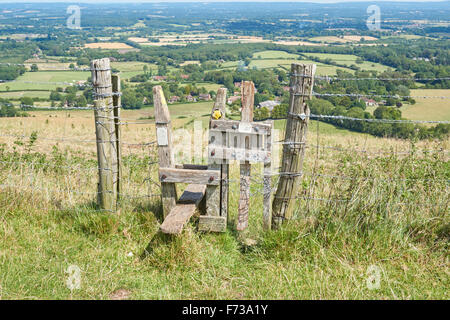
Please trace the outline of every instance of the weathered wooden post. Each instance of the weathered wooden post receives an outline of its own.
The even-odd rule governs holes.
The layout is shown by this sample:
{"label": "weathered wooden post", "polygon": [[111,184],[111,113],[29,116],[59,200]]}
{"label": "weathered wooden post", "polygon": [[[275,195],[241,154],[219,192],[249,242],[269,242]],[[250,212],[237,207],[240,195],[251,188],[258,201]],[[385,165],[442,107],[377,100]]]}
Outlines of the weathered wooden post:
{"label": "weathered wooden post", "polygon": [[[220,186],[208,185],[206,191],[206,216],[219,216],[227,218],[228,214],[228,180],[229,164],[221,161],[221,163],[209,163],[208,168],[210,170],[220,170],[221,174],[221,179]],[[227,88],[219,88],[217,92],[216,101],[212,109],[211,116],[211,120],[224,120],[226,119],[226,108]],[[227,138],[226,133],[222,133],[222,138],[224,142]],[[213,150],[209,150],[209,152],[216,152]],[[210,130],[211,128],[211,121],[210,122]]]}
{"label": "weathered wooden post", "polygon": [[[175,168],[174,156],[172,152],[172,143],[171,122],[170,115],[165,97],[161,86],[154,86],[153,91],[154,107],[156,128],[156,132],[159,156],[159,165],[163,168]],[[164,182],[165,176],[160,177],[161,182],[162,202],[164,219],[176,205],[177,194],[175,183]]]}
{"label": "weathered wooden post", "polygon": [[95,109],[95,121],[97,144],[97,151],[99,171],[98,196],[98,203],[101,209],[111,211],[115,211],[116,207],[117,191],[115,187],[114,172],[118,172],[117,163],[117,138],[115,129],[113,100],[111,76],[110,61],[107,57],[103,59],[93,60],[91,63],[91,73],[95,99],[94,103]]}
{"label": "weathered wooden post", "polygon": [[273,209],[272,228],[278,228],[285,219],[291,219],[298,192],[302,173],[303,160],[306,146],[306,139],[310,110],[306,103],[311,97],[314,84],[314,77],[316,69],[316,65],[291,64],[289,113],[286,124],[285,137],[285,142],[283,146],[283,151],[281,171],[279,183],[273,203]]}
{"label": "weathered wooden post", "polygon": [[[272,156],[267,160],[269,161],[264,162],[263,191],[263,226],[264,230],[271,230],[272,214],[272,205],[271,201],[272,195],[272,189],[271,185],[272,179]],[[273,138],[270,130],[267,136],[265,143],[265,150],[272,152],[272,140]],[[273,129],[274,124],[272,120],[267,123],[270,123]]]}
{"label": "weathered wooden post", "polygon": [[[245,161],[240,164],[240,191],[239,208],[237,226],[237,231],[244,231],[248,226],[249,203],[250,195],[250,180],[251,166],[249,161]],[[241,123],[249,123],[253,121],[253,111],[255,87],[253,81],[243,81],[241,85],[241,98],[242,104],[241,119]],[[250,145],[249,137],[246,137],[244,142],[245,146],[245,149],[248,150]]]}
{"label": "weathered wooden post", "polygon": [[121,90],[120,75],[112,75],[112,80],[113,102],[113,111],[115,128],[116,142],[116,149],[117,157],[116,155],[117,162],[113,167],[118,169],[114,171],[113,180],[115,185],[115,189],[117,193],[117,200],[119,200],[122,192],[122,186],[121,182],[122,172],[122,156],[120,119],[121,97]]}

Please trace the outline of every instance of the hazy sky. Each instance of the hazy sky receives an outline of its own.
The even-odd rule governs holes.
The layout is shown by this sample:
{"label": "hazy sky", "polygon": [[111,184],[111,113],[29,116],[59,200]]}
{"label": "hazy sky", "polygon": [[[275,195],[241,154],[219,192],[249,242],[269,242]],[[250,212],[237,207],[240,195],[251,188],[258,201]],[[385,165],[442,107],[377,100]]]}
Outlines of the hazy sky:
{"label": "hazy sky", "polygon": [[14,1],[8,0],[0,0],[0,3],[11,3],[24,2],[28,3],[35,2],[37,3],[42,2],[66,2],[77,3],[81,2],[86,3],[95,3],[128,2],[198,2],[202,3],[207,2],[303,2],[326,3],[349,2],[369,2],[373,3],[380,2],[447,2],[450,0],[197,0],[168,0],[164,1],[156,0],[97,0],[18,0]]}

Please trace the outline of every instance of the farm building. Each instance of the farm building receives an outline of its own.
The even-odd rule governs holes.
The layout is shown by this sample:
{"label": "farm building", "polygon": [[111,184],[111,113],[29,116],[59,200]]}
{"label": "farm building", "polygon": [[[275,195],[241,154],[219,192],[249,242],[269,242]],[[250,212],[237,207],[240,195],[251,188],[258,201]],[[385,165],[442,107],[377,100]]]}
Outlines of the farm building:
{"label": "farm building", "polygon": [[230,104],[231,104],[240,99],[240,96],[235,96],[237,95],[233,96],[232,96],[228,98],[227,103]]}
{"label": "farm building", "polygon": [[211,100],[211,95],[209,94],[200,94],[199,96],[199,100],[207,101]]}
{"label": "farm building", "polygon": [[171,96],[168,101],[168,103],[174,103],[179,101],[180,99],[180,97],[178,96]]}
{"label": "farm building", "polygon": [[186,101],[189,102],[196,102],[197,100],[196,98],[189,94],[190,95],[185,96]]}
{"label": "farm building", "polygon": [[374,101],[376,100],[370,99],[363,97],[362,100],[363,101],[365,102],[366,106],[370,107],[375,106],[375,107],[378,106],[378,102]]}
{"label": "farm building", "polygon": [[272,111],[273,110],[275,106],[277,106],[281,104],[279,101],[269,100],[259,103],[259,104],[257,108],[261,108],[265,107],[266,108],[270,111]]}

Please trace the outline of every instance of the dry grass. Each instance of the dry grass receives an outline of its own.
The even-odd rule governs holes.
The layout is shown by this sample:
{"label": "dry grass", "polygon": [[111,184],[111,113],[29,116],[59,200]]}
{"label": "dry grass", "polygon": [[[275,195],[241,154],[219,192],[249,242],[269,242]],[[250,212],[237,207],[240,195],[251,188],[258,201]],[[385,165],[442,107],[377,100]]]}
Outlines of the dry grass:
{"label": "dry grass", "polygon": [[450,121],[450,90],[446,89],[419,89],[415,90],[411,90],[411,96],[423,96],[448,97],[444,99],[440,98],[416,98],[416,104],[412,105],[406,105],[401,108],[402,114],[405,118],[409,119],[418,120],[438,120],[443,121],[445,120]]}
{"label": "dry grass", "polygon": [[[353,199],[345,202],[299,200],[294,220],[277,232],[262,232],[261,165],[252,165],[252,176],[249,238],[256,239],[258,244],[250,247],[243,245],[233,230],[239,194],[239,165],[231,165],[230,222],[227,234],[198,234],[192,223],[180,237],[170,239],[155,235],[161,220],[160,202],[158,198],[130,199],[124,198],[116,215],[95,210],[95,197],[97,178],[95,144],[44,140],[61,137],[83,140],[95,140],[93,111],[32,111],[33,117],[0,119],[0,134],[25,134],[23,139],[0,136],[0,286],[3,299],[336,299],[448,299],[449,272],[448,265],[448,166],[448,141],[430,141],[414,142],[378,138],[338,129],[328,124],[311,121],[301,195],[319,199]],[[146,178],[157,181],[157,165],[148,165],[157,159],[154,147],[124,147],[124,193],[135,196],[158,192],[158,186]],[[170,105],[173,128],[185,127],[186,131],[175,137],[179,149],[186,149],[187,133],[192,133],[192,123],[210,110],[211,104]],[[154,124],[130,124],[123,127],[123,141],[140,143],[155,140]],[[81,270],[81,288],[71,291],[66,286],[68,265],[78,265]],[[366,285],[368,269],[372,264],[381,269],[380,288],[371,291]],[[152,116],[152,108],[134,111],[123,110],[123,122]],[[415,149],[443,149],[446,153],[423,154]],[[187,118],[178,118],[188,105],[194,110]],[[29,147],[29,137],[33,131],[37,131],[36,143]],[[411,155],[393,155],[394,151],[408,151]],[[276,128],[283,128],[284,121],[277,121]],[[281,152],[281,145],[277,144],[274,154]],[[330,176],[352,177],[351,181]],[[352,150],[337,151],[326,146]],[[206,130],[202,150],[206,150]],[[275,141],[283,137],[279,131]],[[198,134],[188,142],[199,139]]]}

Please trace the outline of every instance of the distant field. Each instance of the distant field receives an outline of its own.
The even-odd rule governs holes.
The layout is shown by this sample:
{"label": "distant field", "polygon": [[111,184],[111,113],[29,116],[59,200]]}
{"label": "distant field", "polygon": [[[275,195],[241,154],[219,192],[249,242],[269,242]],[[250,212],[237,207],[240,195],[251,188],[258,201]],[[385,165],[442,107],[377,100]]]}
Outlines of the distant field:
{"label": "distant field", "polygon": [[80,71],[41,71],[37,72],[27,72],[18,78],[14,81],[0,84],[0,91],[6,91],[6,87],[8,87],[12,90],[53,90],[57,87],[64,87],[68,85],[77,81],[83,80],[87,80],[90,75],[90,72]]}
{"label": "distant field", "polygon": [[263,51],[254,53],[253,55],[253,59],[297,59],[299,56],[296,54],[291,54],[287,52],[283,51],[273,50],[269,50],[267,51]]}
{"label": "distant field", "polygon": [[146,64],[149,69],[157,69],[157,66],[154,64],[142,62],[132,61],[128,61],[126,62],[111,62],[111,67],[119,70],[122,72],[143,71],[144,64],[145,66]]}
{"label": "distant field", "polygon": [[98,43],[89,43],[85,44],[85,48],[98,49],[130,49],[134,48],[124,43],[116,42],[100,42]]}
{"label": "distant field", "polygon": [[194,64],[199,65],[200,63],[201,62],[197,60],[194,60],[190,61],[186,61],[180,64],[180,66],[184,66]]}
{"label": "distant field", "polygon": [[255,67],[259,69],[270,68],[278,68],[281,66],[289,69],[291,64],[294,63],[317,64],[317,69],[316,74],[321,75],[332,75],[336,74],[336,70],[342,70],[353,73],[353,70],[345,68],[333,66],[315,62],[310,60],[300,60],[278,59],[272,59],[268,60],[252,60],[249,66],[251,68]]}
{"label": "distant field", "polygon": [[408,119],[417,120],[438,120],[442,121],[445,120],[450,121],[450,90],[426,89],[419,89],[415,90],[411,90],[411,96],[444,96],[449,98],[443,99],[438,98],[434,99],[416,99],[416,105],[408,105],[401,108],[402,116]]}
{"label": "distant field", "polygon": [[19,99],[23,97],[28,97],[45,99],[49,99],[50,93],[49,91],[24,91],[16,92],[18,91],[12,92],[6,92],[2,91],[1,93],[0,91],[0,98],[7,99]]}
{"label": "distant field", "polygon": [[340,64],[344,64],[349,66],[354,64],[362,69],[362,70],[384,72],[384,71],[393,70],[390,67],[377,63],[365,61],[361,64],[356,63],[357,56],[353,55],[337,54],[313,53],[305,53],[303,54],[309,57],[317,57],[321,59],[331,59],[336,62]]}
{"label": "distant field", "polygon": [[198,88],[205,87],[205,89],[209,91],[214,90],[212,91],[217,91],[218,88],[222,87],[222,85],[213,83],[205,83],[197,82],[196,85]]}
{"label": "distant field", "polygon": [[375,41],[379,39],[373,37],[367,36],[345,36],[341,37],[333,36],[321,36],[319,37],[314,37],[309,39],[309,40],[318,42],[331,43],[342,43],[359,42],[364,39],[366,41]]}

